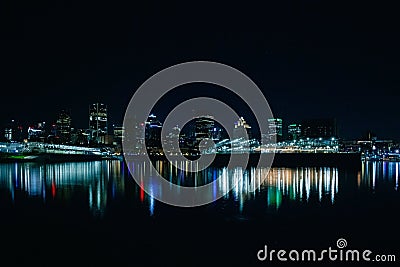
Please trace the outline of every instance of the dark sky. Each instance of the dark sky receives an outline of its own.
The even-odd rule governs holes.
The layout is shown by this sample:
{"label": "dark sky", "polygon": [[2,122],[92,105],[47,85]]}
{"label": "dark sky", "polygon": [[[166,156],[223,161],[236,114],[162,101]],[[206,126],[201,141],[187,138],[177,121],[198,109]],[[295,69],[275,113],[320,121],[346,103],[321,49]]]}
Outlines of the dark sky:
{"label": "dark sky", "polygon": [[1,92],[0,121],[2,125],[12,118],[28,122],[53,120],[60,109],[71,108],[74,125],[79,128],[87,127],[89,104],[99,100],[109,105],[110,122],[121,123],[127,105],[134,92],[147,78],[166,67],[179,63],[196,60],[209,60],[231,65],[248,75],[263,91],[275,115],[283,118],[287,124],[309,118],[336,117],[339,125],[340,135],[345,138],[356,138],[369,129],[383,138],[392,138],[400,140],[399,106],[400,70],[400,35],[398,9],[381,1],[370,4],[364,2],[314,1],[275,1],[268,4],[256,5],[247,1],[219,4],[200,1],[189,1],[179,4],[169,1],[149,1],[145,4],[122,4],[115,1],[72,2],[50,1],[39,3],[35,1],[10,1],[1,3],[0,13],[1,69]]}

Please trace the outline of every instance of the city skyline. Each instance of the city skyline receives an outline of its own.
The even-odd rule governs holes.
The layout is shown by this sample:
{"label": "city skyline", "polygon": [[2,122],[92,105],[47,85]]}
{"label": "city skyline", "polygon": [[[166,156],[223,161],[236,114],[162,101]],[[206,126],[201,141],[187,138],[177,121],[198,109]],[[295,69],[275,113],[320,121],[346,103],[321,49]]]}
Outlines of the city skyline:
{"label": "city skyline", "polygon": [[[72,124],[75,129],[83,129],[87,128],[87,119],[90,113],[84,108],[75,104],[76,105],[64,105],[59,108],[53,108],[53,111],[48,110],[45,112],[38,112],[38,116],[33,112],[20,113],[19,116],[11,116],[7,118],[1,113],[0,120],[0,126],[3,130],[11,121],[16,121],[25,127],[29,127],[33,125],[44,121],[50,123],[55,123],[57,120],[57,114],[67,109],[69,113],[74,119]],[[323,119],[330,118],[338,121],[337,130],[343,139],[356,139],[371,132],[386,139],[400,140],[400,129],[393,132],[379,127],[374,127],[374,123],[367,122],[367,123],[357,129],[351,127],[347,127],[345,119],[338,119],[339,116],[332,115],[332,113],[327,113],[325,117],[323,113],[306,117],[294,116],[288,113],[286,119],[282,116],[273,116],[276,118],[284,118],[284,122],[283,127],[287,128],[291,124],[298,124],[305,120],[312,119]],[[176,93],[160,100],[160,103],[155,104],[155,112],[159,118],[163,120],[174,105],[167,103],[176,97]],[[224,101],[238,106],[237,111],[245,110],[246,111],[241,113],[246,119],[252,125],[257,123],[251,111],[244,103],[239,103],[237,99]],[[122,112],[116,112],[114,107],[112,107],[108,112],[108,123],[110,126],[115,125],[122,125],[124,113],[116,115],[114,114]],[[397,128],[399,124],[386,124],[389,129]],[[181,96],[183,101],[191,97],[185,96]],[[385,121],[388,119],[381,115],[381,121]],[[99,101],[96,103],[107,103],[107,101]],[[86,105],[89,106],[93,103],[93,101]],[[273,102],[269,104],[273,107]],[[86,114],[81,110],[86,110]],[[197,94],[193,92],[189,94]],[[180,93],[179,88],[178,89],[178,93]],[[287,118],[293,118],[290,120]]]}
{"label": "city skyline", "polygon": [[[71,108],[77,127],[86,126],[87,105],[93,102],[106,102],[110,107],[110,121],[122,119],[129,100],[137,88],[147,79],[164,68],[187,61],[204,60],[220,62],[238,69],[250,77],[262,90],[276,117],[283,117],[290,121],[297,121],[302,118],[336,117],[343,127],[339,131],[347,138],[355,138],[367,130],[371,130],[380,136],[400,139],[400,125],[397,121],[399,92],[398,74],[400,54],[399,30],[396,26],[394,10],[364,3],[362,12],[360,6],[347,3],[345,8],[338,5],[311,3],[292,3],[287,7],[282,3],[269,3],[267,8],[253,6],[236,9],[234,5],[214,4],[212,8],[191,15],[183,14],[166,3],[136,3],[123,8],[110,6],[103,3],[71,5],[56,3],[52,6],[43,3],[23,8],[13,3],[3,9],[3,26],[7,25],[0,35],[4,48],[1,62],[3,77],[1,81],[3,103],[0,107],[0,125],[10,119],[34,121],[44,119],[49,121],[48,114],[67,107]],[[194,84],[184,90],[187,97],[209,94],[228,102],[224,91],[216,92]],[[167,97],[165,102],[182,100],[184,95]],[[158,114],[167,113],[168,107],[164,106]],[[245,15],[246,19],[235,20]]]}
{"label": "city skyline", "polygon": [[2,235],[2,265],[13,263],[30,266],[56,265],[187,266],[300,266],[315,262],[347,266],[358,263],[392,265],[399,263],[400,152],[400,28],[397,4],[384,2],[320,1],[184,1],[23,1],[3,1],[0,5],[0,211]]}
{"label": "city skyline", "polygon": [[[53,119],[49,121],[39,120],[28,122],[23,122],[12,119],[0,126],[2,133],[2,137],[12,136],[11,127],[18,127],[24,135],[30,136],[30,131],[36,131],[37,128],[43,128],[47,125],[55,129],[49,130],[55,135],[54,131],[60,132],[60,136],[67,134],[64,128],[68,128],[67,132],[76,131],[91,131],[95,137],[114,134],[114,129],[122,129],[123,125],[122,119],[119,121],[109,121],[109,109],[108,104],[97,102],[88,105],[89,109],[88,113],[86,117],[87,125],[82,127],[77,127],[73,122],[77,119],[72,116],[71,109],[65,108],[60,110],[52,115]],[[269,128],[265,129],[267,134],[277,136],[277,141],[290,140],[298,139],[304,136],[316,138],[327,138],[336,137],[342,140],[366,140],[372,136],[378,137],[382,139],[388,139],[398,142],[395,138],[377,135],[376,132],[369,130],[361,133],[355,138],[347,138],[341,135],[339,130],[340,126],[335,117],[329,117],[303,118],[296,121],[288,121],[284,118],[280,117],[275,117],[272,119],[268,119]],[[237,121],[232,121],[232,129],[237,127],[239,124],[248,128],[255,138],[259,140],[261,138],[257,123],[254,125],[248,121],[248,117],[240,116]],[[163,116],[156,116],[154,112],[151,112],[147,120],[142,123],[151,124],[152,119],[156,119],[159,124],[160,132],[156,134],[161,134],[161,129],[163,126]],[[187,133],[187,129],[190,129],[191,122],[184,125],[175,125],[181,130],[183,134]],[[326,127],[330,129],[324,129],[324,133],[314,127],[315,123],[324,125],[318,127]],[[207,118],[207,116],[199,116],[193,115],[193,122],[198,118]],[[170,129],[166,132],[173,131],[175,129]],[[98,126],[101,122],[101,127]],[[146,138],[148,133],[146,131]],[[251,133],[249,138],[251,140]]]}

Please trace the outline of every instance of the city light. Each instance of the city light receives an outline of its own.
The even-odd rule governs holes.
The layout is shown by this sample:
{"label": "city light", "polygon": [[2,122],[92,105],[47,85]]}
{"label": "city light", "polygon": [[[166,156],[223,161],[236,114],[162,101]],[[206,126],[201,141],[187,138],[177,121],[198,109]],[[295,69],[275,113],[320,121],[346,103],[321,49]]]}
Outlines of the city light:
{"label": "city light", "polygon": [[[102,103],[89,104],[89,129],[77,129],[72,126],[72,119],[69,112],[63,110],[59,113],[56,122],[48,124],[44,121],[30,124],[24,135],[23,128],[13,120],[15,127],[4,128],[4,136],[9,142],[0,144],[0,153],[6,153],[23,154],[31,157],[31,153],[81,155],[89,154],[107,157],[113,156],[120,159],[125,155],[144,155],[146,149],[149,155],[157,156],[172,155],[196,156],[203,154],[255,153],[356,153],[361,154],[361,159],[400,160],[399,144],[389,140],[370,139],[366,140],[344,140],[336,135],[336,121],[328,119],[310,120],[304,120],[300,123],[293,123],[284,128],[282,118],[268,118],[268,127],[264,136],[266,142],[262,144],[260,138],[253,136],[253,127],[242,117],[232,124],[233,135],[230,140],[226,134],[226,129],[222,129],[214,120],[212,116],[200,117],[194,117],[191,126],[184,125],[185,131],[177,126],[170,131],[162,143],[161,132],[164,123],[159,121],[155,113],[151,113],[146,121],[136,122],[134,136],[128,137],[134,140],[134,147],[129,151],[122,151],[122,141],[125,137],[125,129],[114,122],[112,130],[108,131],[108,114],[107,105]],[[246,141],[235,133],[244,130],[250,139]],[[180,139],[176,145],[173,141],[174,137]],[[213,142],[200,142],[209,139]]]}

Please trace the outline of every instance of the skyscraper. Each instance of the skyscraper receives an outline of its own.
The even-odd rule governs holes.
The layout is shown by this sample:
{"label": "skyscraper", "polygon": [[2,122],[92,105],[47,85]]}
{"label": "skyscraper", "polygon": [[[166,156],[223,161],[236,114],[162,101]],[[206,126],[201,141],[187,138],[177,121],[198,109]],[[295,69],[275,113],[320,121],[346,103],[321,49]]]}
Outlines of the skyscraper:
{"label": "skyscraper", "polygon": [[289,140],[298,140],[301,136],[301,125],[299,124],[290,124],[288,127],[288,136]]}
{"label": "skyscraper", "polygon": [[114,141],[116,144],[122,144],[122,142],[124,138],[124,127],[119,125],[113,125],[113,129]]}
{"label": "skyscraper", "polygon": [[71,140],[71,118],[70,113],[65,110],[62,110],[58,115],[56,122],[56,126],[57,136],[58,136],[63,139],[62,140],[63,142],[67,142]]}
{"label": "skyscraper", "polygon": [[161,148],[162,147],[161,142],[161,137],[162,123],[157,119],[156,115],[152,114],[150,114],[146,122],[145,123],[145,135],[146,147],[154,152],[158,152]]}
{"label": "skyscraper", "polygon": [[278,118],[270,118],[272,119],[268,119],[268,127],[269,141],[272,142],[278,142],[283,140],[283,134],[282,119]]}
{"label": "skyscraper", "polygon": [[9,141],[15,141],[20,142],[22,141],[27,137],[26,133],[28,133],[26,131],[20,123],[13,119],[12,120],[5,124],[4,134],[4,138]]}
{"label": "skyscraper", "polygon": [[337,131],[336,120],[332,118],[328,119],[314,119],[306,120],[302,122],[302,129],[301,127],[302,135],[303,137],[316,138],[326,138],[337,137]]}
{"label": "skyscraper", "polygon": [[213,117],[209,116],[207,117],[200,117],[196,118],[195,127],[195,133],[196,141],[200,142],[202,139],[207,138],[211,139],[212,137],[212,131],[214,127],[214,122]]}
{"label": "skyscraper", "polygon": [[145,127],[145,122],[140,121],[135,117],[133,118],[132,119],[132,124],[131,124],[133,128],[131,131],[127,131],[124,127],[123,132],[123,140],[120,141],[127,140],[126,145],[124,148],[125,153],[130,154],[132,154],[141,155],[146,153]]}
{"label": "skyscraper", "polygon": [[[175,126],[171,131],[165,138],[164,142],[165,146],[165,150],[164,152],[169,154],[178,153],[180,152],[180,143],[181,145],[183,141],[180,135],[180,133],[181,129],[177,126]],[[178,140],[177,144],[176,141],[176,140]]]}
{"label": "skyscraper", "polygon": [[198,147],[198,151],[202,151],[210,148],[206,140],[200,147],[200,142],[205,139],[212,139],[212,132],[214,128],[214,120],[212,116],[204,116],[202,117],[197,117],[195,120],[195,146]]}
{"label": "skyscraper", "polygon": [[89,129],[91,130],[93,139],[94,138],[98,138],[99,136],[103,136],[107,134],[108,132],[108,122],[107,107],[105,104],[99,103],[94,103],[89,106]]}
{"label": "skyscraper", "polygon": [[[245,121],[243,117],[240,117],[238,121],[234,124],[233,139],[236,139],[242,135],[240,131],[240,130],[244,129],[246,131],[249,140],[252,139],[251,126]],[[239,134],[236,134],[237,133]]]}

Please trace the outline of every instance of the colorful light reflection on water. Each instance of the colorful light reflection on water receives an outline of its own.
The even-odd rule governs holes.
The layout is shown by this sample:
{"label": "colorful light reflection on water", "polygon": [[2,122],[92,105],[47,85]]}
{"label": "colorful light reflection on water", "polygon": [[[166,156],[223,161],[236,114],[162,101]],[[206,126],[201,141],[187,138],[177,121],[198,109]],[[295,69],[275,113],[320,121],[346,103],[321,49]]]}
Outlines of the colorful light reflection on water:
{"label": "colorful light reflection on water", "polygon": [[[24,163],[4,164],[0,165],[0,190],[7,193],[10,199],[14,202],[16,193],[22,193],[27,198],[40,198],[45,202],[57,200],[67,202],[73,198],[76,193],[84,194],[87,199],[86,203],[94,216],[101,216],[107,208],[107,203],[126,194],[132,194],[134,198],[147,207],[150,215],[154,214],[158,202],[143,191],[140,187],[136,186],[134,192],[129,192],[125,185],[129,175],[124,162],[114,161],[97,161],[91,162],[45,164]],[[243,169],[211,168],[195,173],[190,173],[183,171],[167,163],[159,161],[155,163],[156,169],[167,179],[174,183],[193,186],[211,182],[217,178],[222,177],[210,193],[216,194],[217,189],[227,193],[222,201],[238,203],[238,212],[242,213],[246,203],[253,200],[264,201],[265,208],[279,210],[284,199],[291,201],[307,203],[311,198],[321,202],[327,200],[334,206],[336,196],[340,191],[341,181],[340,177],[341,169],[329,167],[274,168],[270,169],[258,168]],[[389,185],[394,190],[398,190],[399,168],[399,162],[367,162],[363,163],[355,178],[358,188],[374,191],[382,184]],[[146,177],[151,169],[143,163],[137,162],[134,167],[135,175]],[[230,183],[234,183],[234,189],[228,193]],[[150,190],[161,190],[156,186],[150,186]],[[151,184],[151,180],[143,181]]]}

